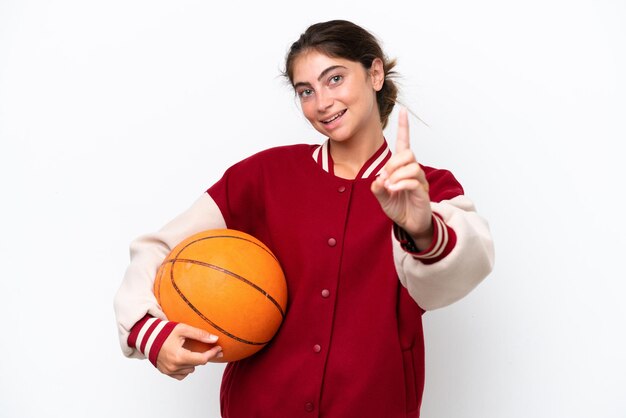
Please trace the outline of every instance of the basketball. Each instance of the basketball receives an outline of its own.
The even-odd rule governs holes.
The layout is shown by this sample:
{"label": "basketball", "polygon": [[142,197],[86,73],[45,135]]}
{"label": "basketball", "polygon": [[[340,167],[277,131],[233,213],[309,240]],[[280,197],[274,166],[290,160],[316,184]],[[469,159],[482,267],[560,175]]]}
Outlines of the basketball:
{"label": "basketball", "polygon": [[[220,229],[200,232],[185,239],[174,248],[160,266],[155,277],[154,292],[158,302],[169,320],[184,323],[207,331],[219,337],[217,344],[222,347],[223,357],[215,361],[227,362],[239,360],[252,355],[260,350],[272,339],[284,319],[287,300],[287,287],[285,277],[279,262],[267,246],[251,235],[233,229]],[[199,352],[208,350],[212,345],[187,339],[186,348]]]}

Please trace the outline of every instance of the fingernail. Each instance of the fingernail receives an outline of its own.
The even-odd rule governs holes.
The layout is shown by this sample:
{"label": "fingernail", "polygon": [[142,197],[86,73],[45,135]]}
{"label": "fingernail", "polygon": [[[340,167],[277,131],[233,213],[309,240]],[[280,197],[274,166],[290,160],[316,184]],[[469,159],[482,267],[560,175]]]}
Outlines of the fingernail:
{"label": "fingernail", "polygon": [[218,340],[218,336],[214,335],[209,335],[209,337],[207,339],[208,342],[213,343],[217,341]]}
{"label": "fingernail", "polygon": [[398,188],[397,184],[391,184],[390,182],[386,182],[386,184],[385,186],[388,190],[393,191],[397,190]]}
{"label": "fingernail", "polygon": [[222,358],[223,356],[223,352],[219,351],[221,352],[217,353],[216,357],[218,358]]}

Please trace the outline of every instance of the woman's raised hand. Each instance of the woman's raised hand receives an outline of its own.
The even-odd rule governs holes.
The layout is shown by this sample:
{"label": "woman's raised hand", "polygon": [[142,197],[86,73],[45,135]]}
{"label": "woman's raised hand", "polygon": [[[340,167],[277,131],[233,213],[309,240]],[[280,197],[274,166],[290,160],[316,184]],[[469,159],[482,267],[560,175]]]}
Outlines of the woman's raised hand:
{"label": "woman's raised hand", "polygon": [[408,233],[414,240],[418,248],[425,250],[430,245],[433,236],[432,215],[429,194],[429,186],[424,173],[410,148],[408,117],[406,109],[402,108],[399,113],[398,131],[395,154],[391,157],[372,184],[371,189],[378,200],[383,210],[389,218]]}

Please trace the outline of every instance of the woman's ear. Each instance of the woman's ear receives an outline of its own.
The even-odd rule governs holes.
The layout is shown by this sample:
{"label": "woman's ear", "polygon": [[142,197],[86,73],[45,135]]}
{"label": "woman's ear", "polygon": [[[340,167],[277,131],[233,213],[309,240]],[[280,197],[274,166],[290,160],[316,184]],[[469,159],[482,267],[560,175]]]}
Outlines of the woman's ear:
{"label": "woman's ear", "polygon": [[372,85],[375,91],[380,91],[383,85],[385,77],[384,70],[384,64],[380,58],[375,58],[372,62],[371,66],[369,70],[369,74]]}

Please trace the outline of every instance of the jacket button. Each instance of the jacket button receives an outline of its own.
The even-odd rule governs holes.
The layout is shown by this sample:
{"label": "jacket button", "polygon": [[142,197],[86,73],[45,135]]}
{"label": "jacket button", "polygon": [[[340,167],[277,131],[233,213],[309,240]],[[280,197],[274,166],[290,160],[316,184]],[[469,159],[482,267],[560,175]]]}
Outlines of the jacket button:
{"label": "jacket button", "polygon": [[337,242],[336,239],[332,238],[329,238],[328,241],[328,245],[332,247],[334,247],[335,246]]}
{"label": "jacket button", "polygon": [[321,346],[319,344],[315,344],[313,347],[313,351],[317,353],[319,353],[321,350]]}
{"label": "jacket button", "polygon": [[337,189],[339,193],[341,193],[345,192],[346,188],[345,186],[339,186],[341,187],[337,187],[339,188]]}
{"label": "jacket button", "polygon": [[327,298],[329,297],[330,293],[331,292],[327,289],[323,289],[321,293],[322,297]]}
{"label": "jacket button", "polygon": [[304,407],[307,412],[312,412],[314,410],[314,406],[313,403],[309,402],[308,402],[306,403],[305,403]]}

